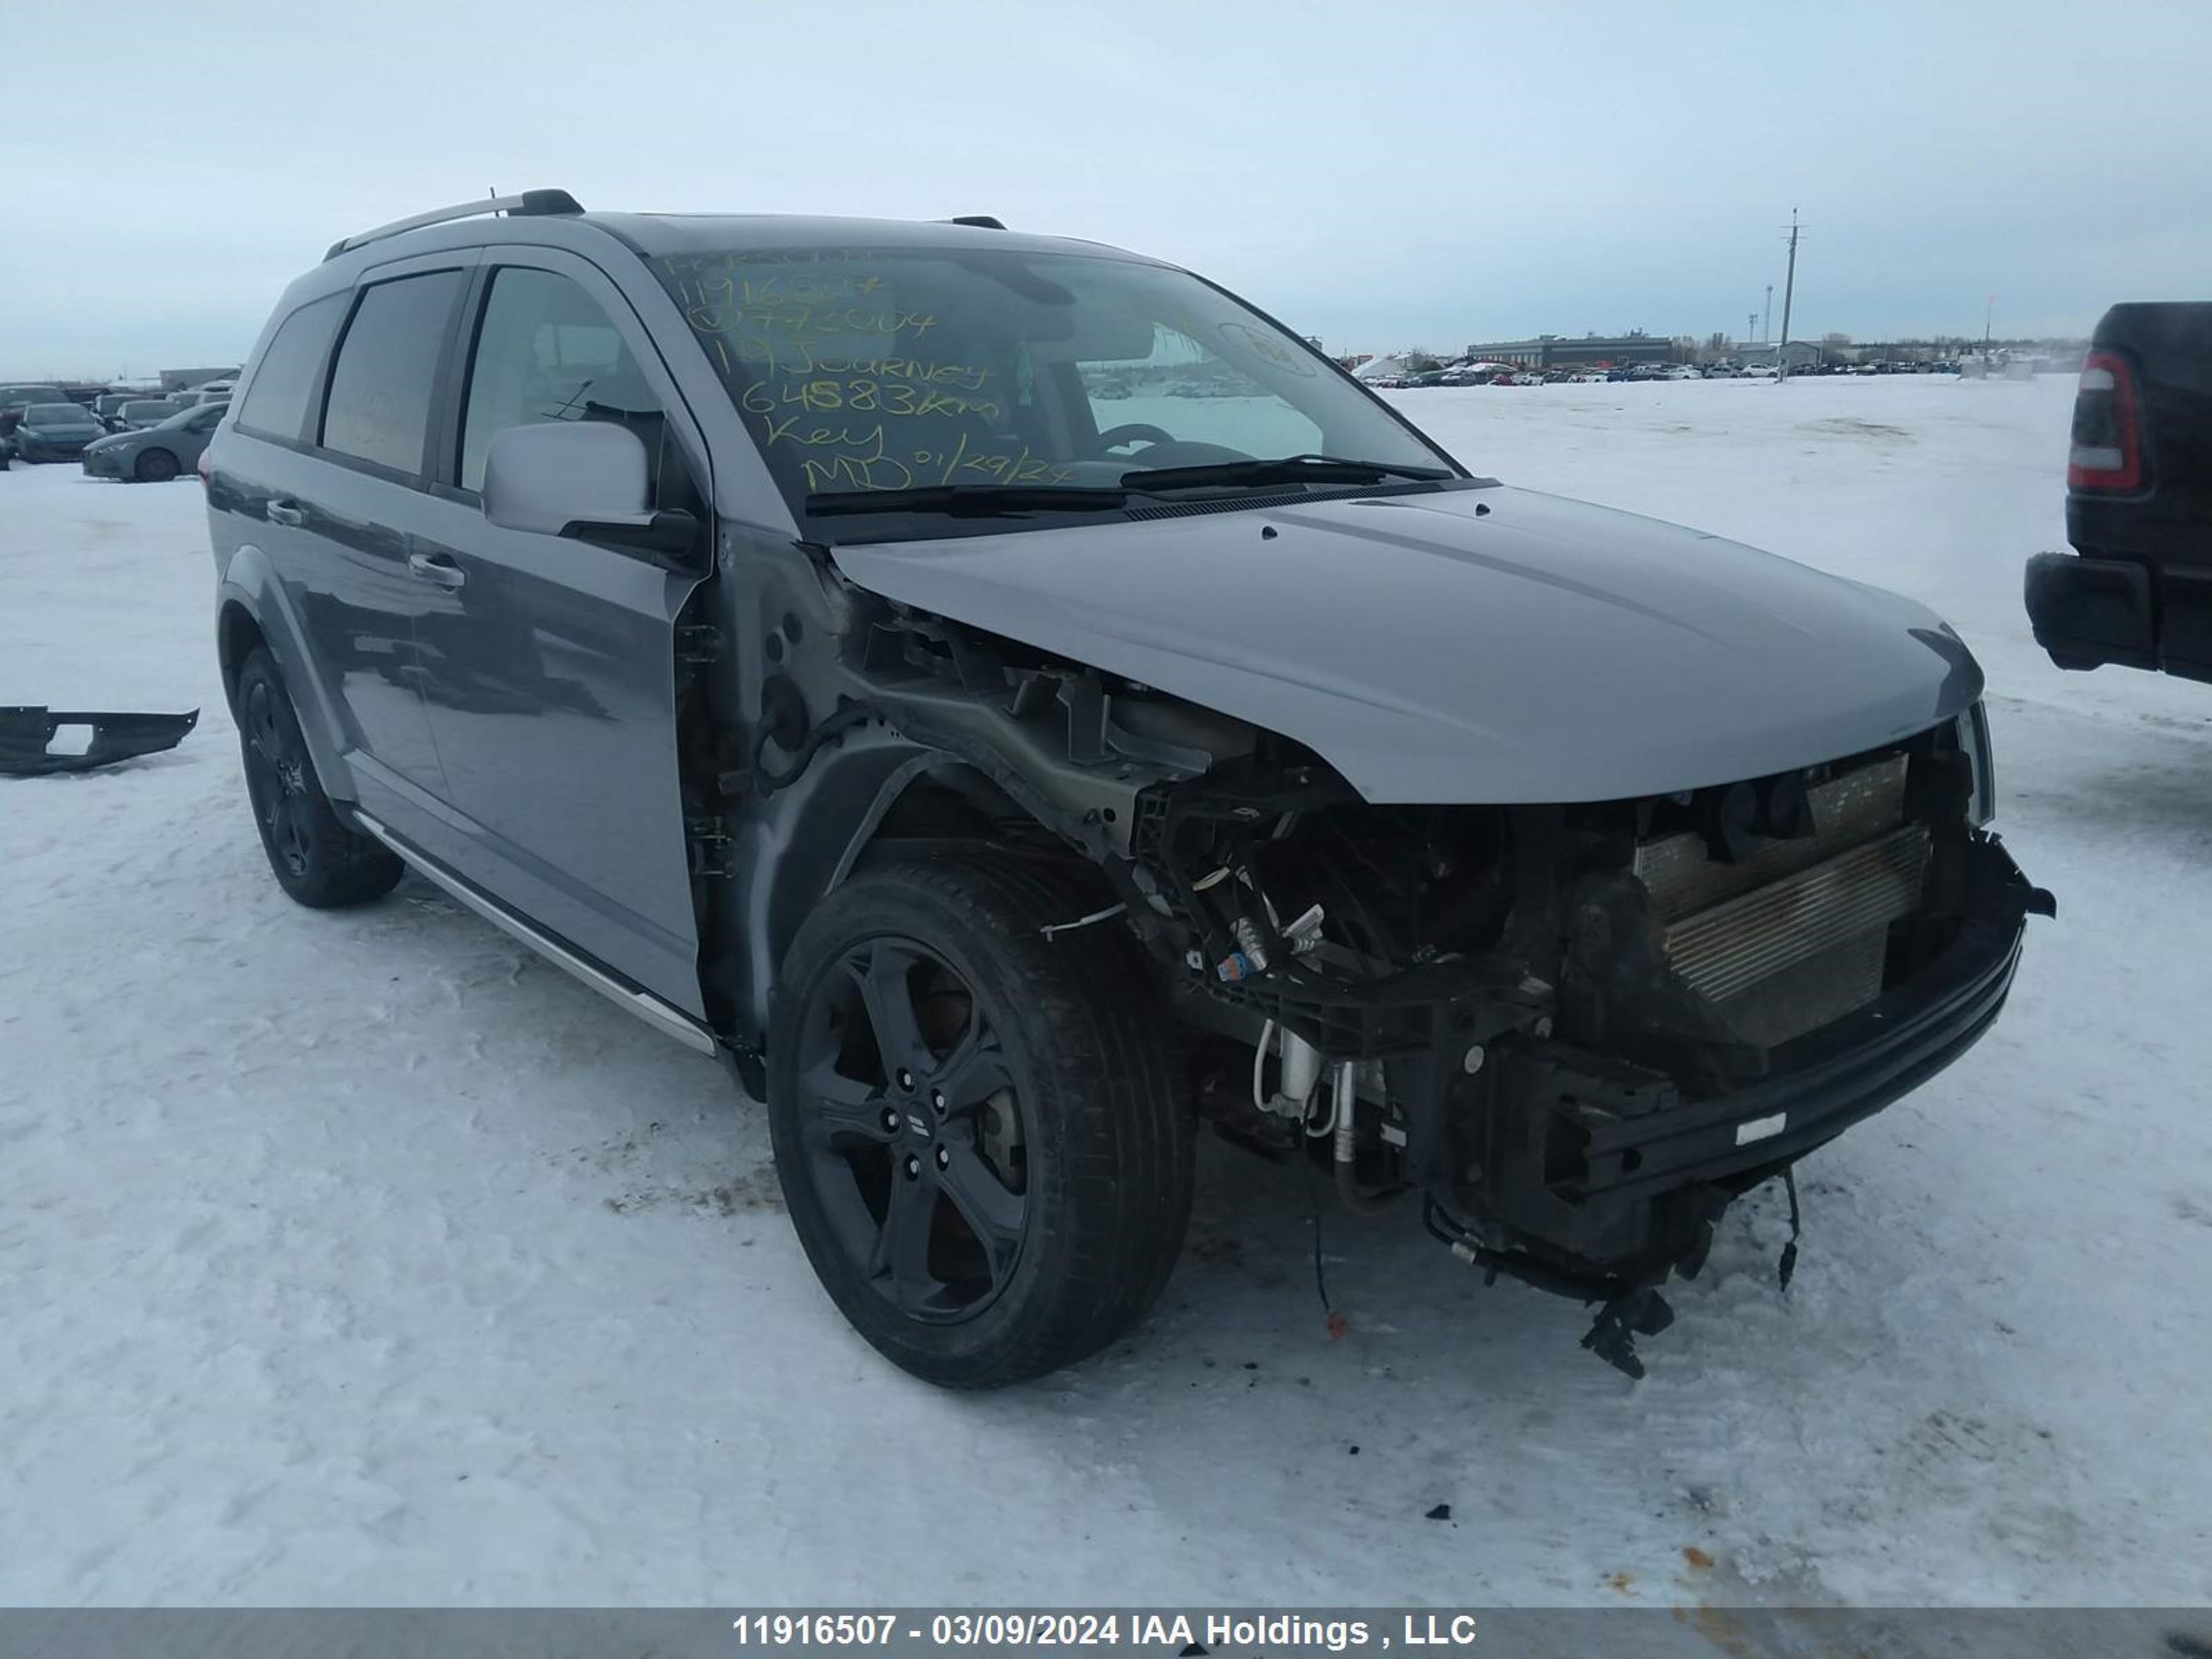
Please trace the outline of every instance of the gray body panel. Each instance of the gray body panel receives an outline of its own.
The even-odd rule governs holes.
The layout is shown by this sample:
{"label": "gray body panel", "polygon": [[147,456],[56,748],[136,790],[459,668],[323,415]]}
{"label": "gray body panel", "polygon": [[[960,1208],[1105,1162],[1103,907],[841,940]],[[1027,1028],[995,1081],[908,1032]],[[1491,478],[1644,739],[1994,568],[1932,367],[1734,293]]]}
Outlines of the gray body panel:
{"label": "gray body panel", "polygon": [[1697,787],[1835,759],[1925,730],[1973,702],[1983,680],[1966,648],[1935,616],[1911,602],[1737,544],[1625,513],[1523,490],[1493,487],[835,550],[840,569],[874,592],[1097,666],[1278,732],[1314,749],[1372,802],[1511,804],[1611,799]]}

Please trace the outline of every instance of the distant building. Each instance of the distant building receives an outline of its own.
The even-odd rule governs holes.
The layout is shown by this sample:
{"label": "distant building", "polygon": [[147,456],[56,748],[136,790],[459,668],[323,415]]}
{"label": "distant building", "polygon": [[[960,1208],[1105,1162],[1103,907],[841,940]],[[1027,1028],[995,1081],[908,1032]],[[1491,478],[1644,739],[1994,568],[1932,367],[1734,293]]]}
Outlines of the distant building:
{"label": "distant building", "polygon": [[1625,367],[1640,363],[1662,364],[1692,361],[1693,354],[1675,340],[1639,333],[1620,337],[1587,336],[1575,338],[1548,335],[1531,340],[1470,344],[1467,349],[1467,357],[1510,363],[1517,367],[1584,368]]}

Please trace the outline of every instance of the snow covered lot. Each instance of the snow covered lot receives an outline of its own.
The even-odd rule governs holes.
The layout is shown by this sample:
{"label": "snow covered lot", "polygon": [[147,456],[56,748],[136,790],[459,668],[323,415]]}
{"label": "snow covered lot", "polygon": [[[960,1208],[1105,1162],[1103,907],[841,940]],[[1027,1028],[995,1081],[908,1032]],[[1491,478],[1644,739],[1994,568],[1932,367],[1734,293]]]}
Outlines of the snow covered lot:
{"label": "snow covered lot", "polygon": [[1305,1198],[1277,1172],[1218,1148],[1206,1159],[1192,1242],[1161,1308],[1131,1342],[1070,1374],[990,1398],[936,1394],[875,1358],[818,1291],[778,1208],[763,1119],[720,1075],[412,878],[380,907],[332,916],[293,907],[265,873],[216,677],[198,489],[93,483],[56,466],[0,478],[0,702],[205,710],[180,750],[106,772],[0,786],[0,1601],[69,1602],[762,1602],[881,1595],[890,1559],[904,1600],[1230,1601],[2193,1603],[2212,1600],[2212,690],[2117,671],[2062,677],[2032,647],[2019,606],[2021,560],[2063,542],[2060,480],[2071,386],[1905,379],[1447,389],[1398,394],[1404,409],[1478,471],[1693,524],[1919,596],[1954,621],[1990,671],[2004,829],[2028,873],[2058,893],[1996,1034],[1943,1078],[1808,1162],[1805,1255],[1789,1296],[1776,1292],[1777,1194],[1741,1205],[1634,1385],[1578,1351],[1581,1309],[1468,1273],[1407,1218],[1327,1223],[1330,1284],[1351,1332],[1332,1345],[1312,1288]]}

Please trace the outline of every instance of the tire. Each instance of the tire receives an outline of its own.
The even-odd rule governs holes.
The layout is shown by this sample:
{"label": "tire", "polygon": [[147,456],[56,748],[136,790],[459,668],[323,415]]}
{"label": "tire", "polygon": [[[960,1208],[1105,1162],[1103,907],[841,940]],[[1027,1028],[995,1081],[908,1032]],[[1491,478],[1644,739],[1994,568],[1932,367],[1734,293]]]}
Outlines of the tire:
{"label": "tire", "polygon": [[862,874],[830,895],[800,929],[786,959],[770,1028],[769,1115],[779,1178],[800,1242],[830,1296],[862,1337],[915,1376],[951,1389],[988,1389],[1040,1376],[1091,1354],[1133,1327],[1163,1290],[1180,1249],[1192,1201],[1195,1117],[1179,1097],[1155,971],[1125,933],[1101,926],[1053,943],[1040,930],[1096,908],[1096,897],[1021,861],[976,853],[939,854]]}
{"label": "tire", "polygon": [[138,482],[161,483],[170,481],[178,476],[180,467],[176,456],[166,449],[151,448],[139,453],[134,466],[133,476]]}
{"label": "tire", "polygon": [[265,853],[279,885],[296,902],[313,908],[340,908],[367,903],[388,894],[405,872],[402,861],[382,845],[343,824],[319,782],[295,709],[274,663],[264,648],[250,653],[240,672],[234,702],[249,797]]}

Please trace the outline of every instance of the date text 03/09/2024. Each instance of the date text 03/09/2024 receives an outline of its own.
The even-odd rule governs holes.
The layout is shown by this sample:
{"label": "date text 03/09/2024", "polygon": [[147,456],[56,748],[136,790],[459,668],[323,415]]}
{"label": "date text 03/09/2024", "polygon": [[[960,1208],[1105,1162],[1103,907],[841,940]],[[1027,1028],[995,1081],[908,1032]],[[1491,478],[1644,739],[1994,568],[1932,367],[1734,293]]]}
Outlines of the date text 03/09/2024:
{"label": "date text 03/09/2024", "polygon": [[1261,1646],[1340,1653],[1358,1650],[1465,1650],[1476,1641],[1477,1619],[1469,1613],[1409,1613],[1386,1618],[1334,1617],[1293,1613],[1003,1610],[918,1613],[802,1612],[748,1613],[732,1619],[731,1629],[738,1645],[763,1647],[884,1648],[924,1644],[932,1648],[1156,1648],[1174,1650]]}

